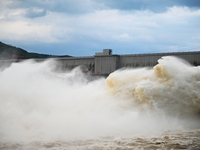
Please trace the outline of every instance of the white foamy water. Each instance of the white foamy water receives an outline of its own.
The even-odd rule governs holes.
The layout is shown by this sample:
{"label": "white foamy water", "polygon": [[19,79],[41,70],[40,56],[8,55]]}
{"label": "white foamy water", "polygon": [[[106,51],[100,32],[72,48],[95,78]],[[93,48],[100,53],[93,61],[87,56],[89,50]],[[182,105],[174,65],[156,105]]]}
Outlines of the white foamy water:
{"label": "white foamy water", "polygon": [[[191,66],[183,61],[173,57],[163,57],[154,68],[122,69],[111,74],[106,78],[99,78],[92,80],[81,72],[80,67],[70,71],[61,72],[53,60],[37,63],[33,61],[27,61],[19,63],[14,63],[9,67],[0,72],[0,134],[1,148],[16,149],[16,143],[26,143],[17,145],[22,147],[28,143],[37,149],[37,145],[42,149],[59,147],[59,141],[61,147],[67,147],[73,149],[73,145],[79,145],[77,141],[86,140],[86,145],[92,142],[87,140],[92,138],[93,146],[91,149],[104,149],[98,147],[95,143],[103,144],[108,143],[114,144],[108,139],[119,139],[123,142],[122,138],[129,139],[140,137],[149,137],[159,136],[168,131],[176,131],[187,132],[191,130],[195,131],[199,130],[200,124],[200,68]],[[66,144],[66,142],[71,142],[71,144]],[[118,144],[114,142],[115,147]],[[99,139],[98,143],[95,139]]]}

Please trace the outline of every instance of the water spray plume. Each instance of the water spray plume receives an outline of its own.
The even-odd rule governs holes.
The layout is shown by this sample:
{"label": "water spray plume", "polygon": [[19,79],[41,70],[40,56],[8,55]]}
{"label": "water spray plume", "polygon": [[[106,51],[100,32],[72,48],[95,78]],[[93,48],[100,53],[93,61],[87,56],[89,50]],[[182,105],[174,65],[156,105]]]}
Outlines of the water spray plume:
{"label": "water spray plume", "polygon": [[132,137],[140,135],[146,136],[150,136],[154,134],[160,134],[168,130],[172,131],[178,129],[185,130],[193,128],[199,128],[200,98],[200,68],[192,66],[180,59],[173,57],[164,57],[158,60],[158,64],[152,68],[130,68],[118,70],[112,73],[106,78],[99,78],[95,80],[91,80],[83,75],[80,68],[76,68],[70,71],[59,72],[56,63],[52,60],[48,60],[44,62],[37,63],[33,61],[27,61],[19,63],[14,63],[9,67],[0,72],[0,141],[67,141],[87,138],[110,137],[120,136],[121,137]]}
{"label": "water spray plume", "polygon": [[[200,93],[199,95],[200,87],[200,67],[194,67],[185,62],[184,61],[174,57],[164,57],[157,61],[160,63],[153,67],[153,69],[145,68],[125,70],[119,70],[110,75],[106,80],[106,85],[113,95],[118,95],[128,97],[135,105],[135,107],[143,107],[143,106],[151,108],[153,107],[154,111],[160,111],[166,114],[170,114],[174,116],[186,116],[190,115],[194,116],[199,117],[200,103]],[[145,109],[145,111],[149,111],[149,109]]]}

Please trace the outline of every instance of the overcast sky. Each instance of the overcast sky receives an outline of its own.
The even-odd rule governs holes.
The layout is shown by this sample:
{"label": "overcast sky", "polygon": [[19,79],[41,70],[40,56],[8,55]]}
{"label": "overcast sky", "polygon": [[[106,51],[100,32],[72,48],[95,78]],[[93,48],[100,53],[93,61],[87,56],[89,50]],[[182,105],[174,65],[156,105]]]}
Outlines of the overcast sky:
{"label": "overcast sky", "polygon": [[20,47],[30,52],[61,55],[84,56],[91,56],[95,54],[95,52],[99,52],[106,48],[113,49],[114,54],[156,53],[161,52],[194,51],[200,51],[200,0],[0,0],[0,41],[15,46]]}

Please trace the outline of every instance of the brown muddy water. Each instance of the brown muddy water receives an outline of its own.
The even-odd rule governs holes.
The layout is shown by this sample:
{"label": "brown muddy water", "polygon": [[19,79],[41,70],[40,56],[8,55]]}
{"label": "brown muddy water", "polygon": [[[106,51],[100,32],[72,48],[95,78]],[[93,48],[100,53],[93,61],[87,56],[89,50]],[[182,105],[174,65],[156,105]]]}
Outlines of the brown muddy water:
{"label": "brown muddy water", "polygon": [[111,137],[94,139],[80,140],[71,141],[65,142],[58,141],[52,142],[39,142],[33,141],[29,143],[25,143],[21,142],[17,143],[0,143],[0,149],[7,150],[14,150],[18,149],[23,150],[32,150],[36,149],[41,150],[92,150],[200,150],[200,130],[196,131],[184,132],[180,131],[172,132],[169,131],[159,136],[155,137],[147,138],[143,137],[127,138],[114,137],[114,138]]}

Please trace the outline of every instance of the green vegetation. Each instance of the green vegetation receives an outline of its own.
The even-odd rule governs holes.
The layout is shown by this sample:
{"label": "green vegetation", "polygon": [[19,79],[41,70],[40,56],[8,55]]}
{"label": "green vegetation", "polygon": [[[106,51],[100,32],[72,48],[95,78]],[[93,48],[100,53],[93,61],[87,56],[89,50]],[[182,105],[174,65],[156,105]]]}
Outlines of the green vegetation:
{"label": "green vegetation", "polygon": [[27,52],[27,51],[17,47],[5,44],[1,42],[0,43],[0,57],[1,61],[3,59],[24,59],[39,58],[48,58],[63,57],[72,57],[68,55],[57,56],[57,55],[40,54],[38,53],[33,53]]}

